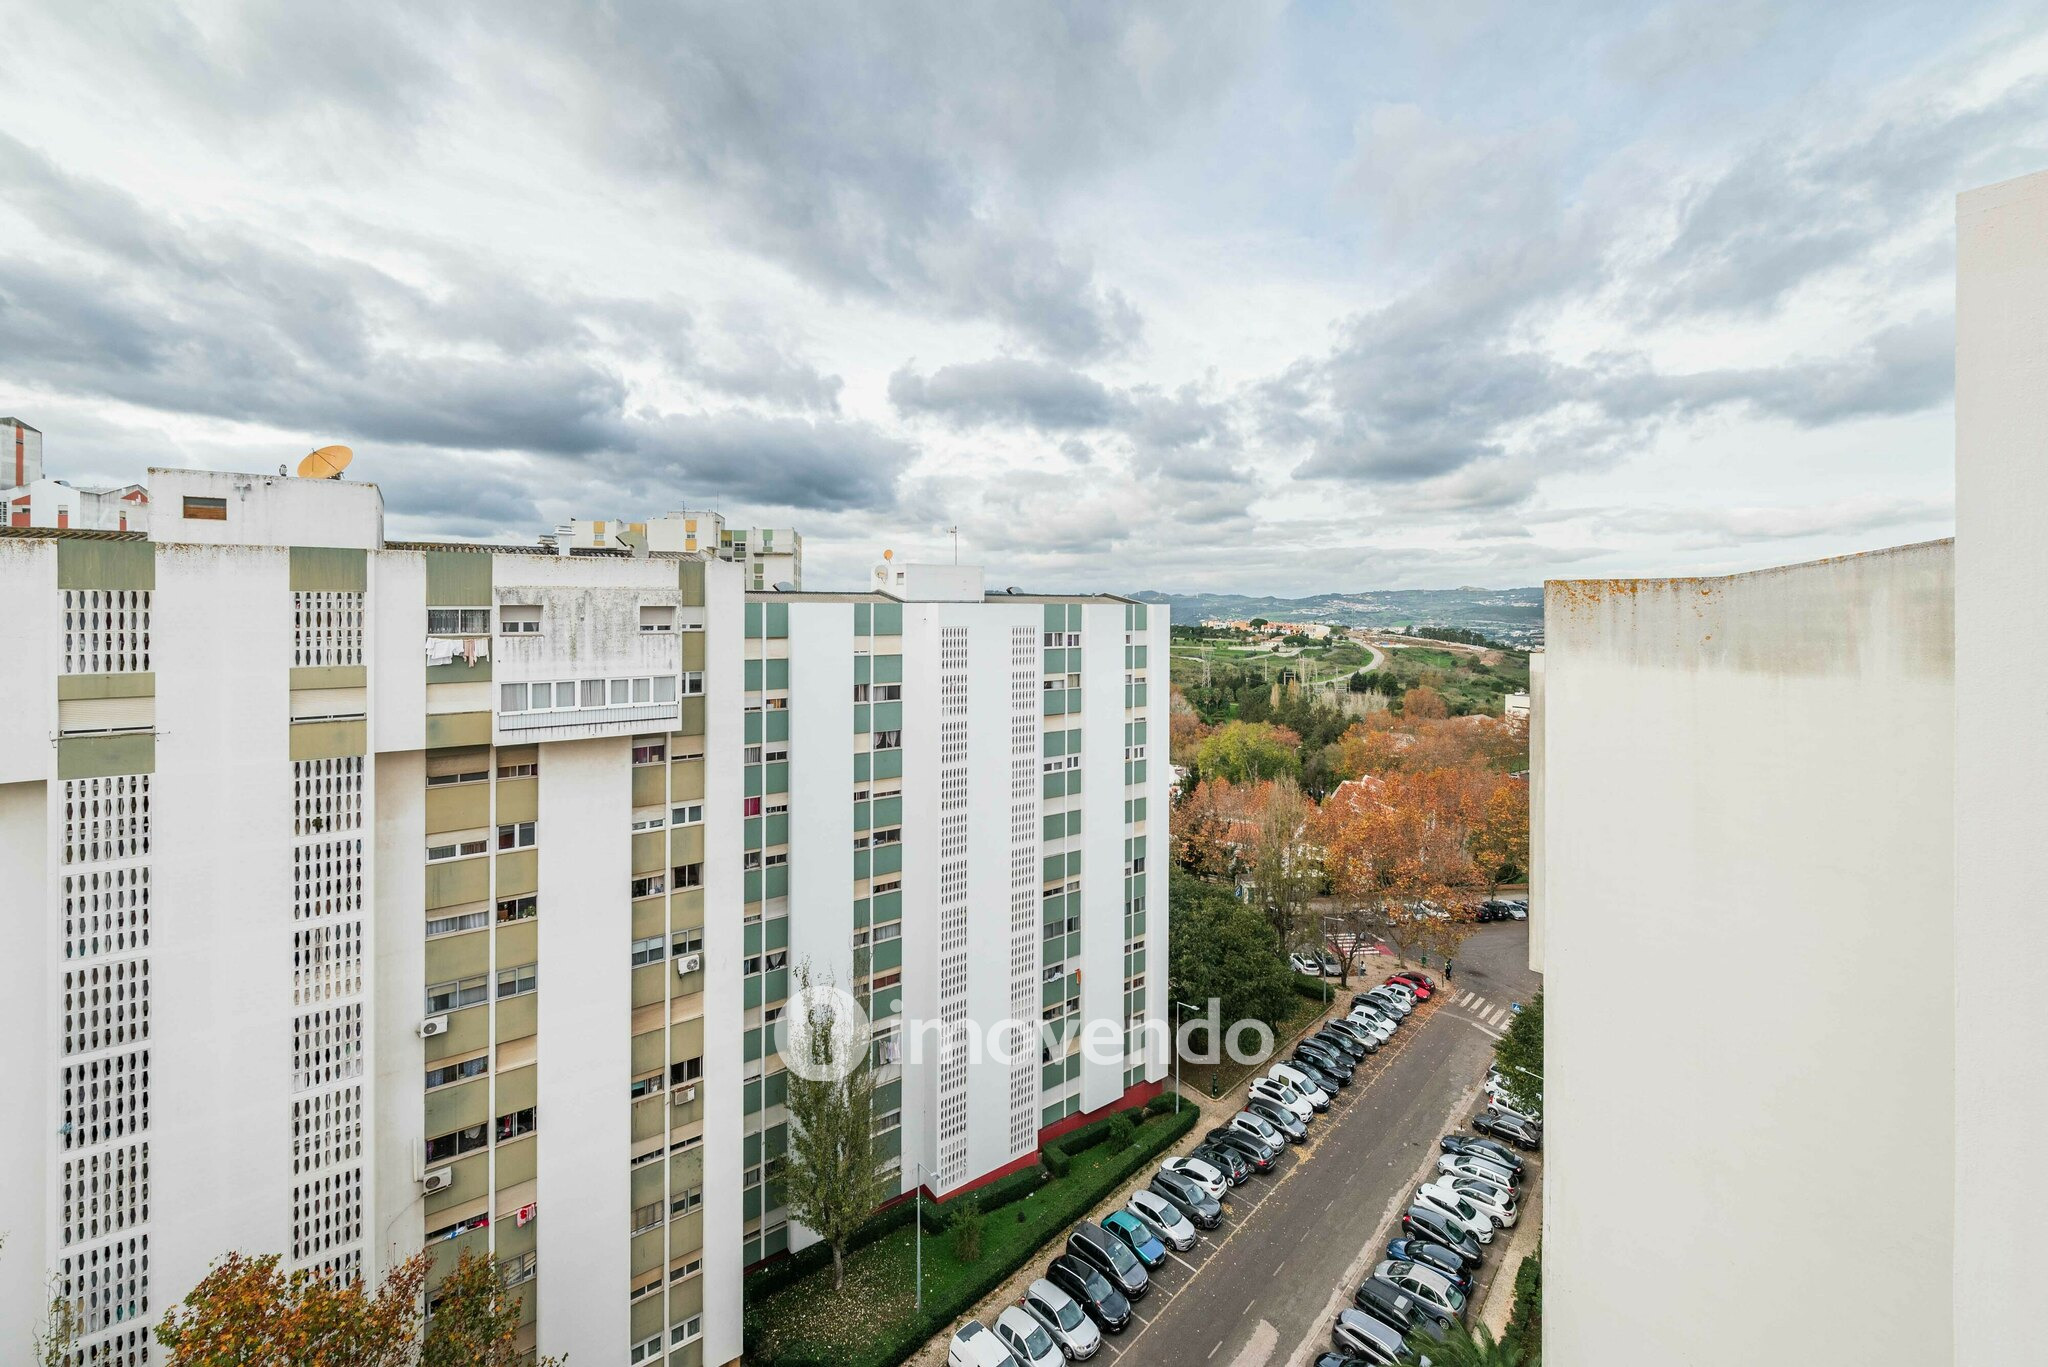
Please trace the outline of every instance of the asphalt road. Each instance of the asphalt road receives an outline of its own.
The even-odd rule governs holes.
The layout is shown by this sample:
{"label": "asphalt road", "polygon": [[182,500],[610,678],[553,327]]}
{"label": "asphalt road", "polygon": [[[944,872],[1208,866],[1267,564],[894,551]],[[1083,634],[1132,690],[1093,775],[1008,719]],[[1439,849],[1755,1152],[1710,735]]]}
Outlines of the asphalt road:
{"label": "asphalt road", "polygon": [[1106,1343],[1097,1360],[1128,1367],[1156,1364],[1216,1364],[1220,1367],[1264,1367],[1328,1346],[1329,1297],[1339,1285],[1350,1286],[1362,1257],[1377,1261],[1389,1235],[1384,1222],[1397,1215],[1426,1160],[1433,1167],[1439,1136],[1475,1108],[1454,1106],[1480,1082],[1509,1003],[1533,995],[1541,980],[1527,969],[1527,923],[1480,926],[1457,957],[1457,977],[1437,1009],[1359,1069],[1359,1079],[1313,1127],[1308,1144],[1294,1147],[1272,1176],[1258,1177],[1229,1194],[1223,1225],[1154,1271],[1152,1291],[1136,1305],[1137,1327]]}

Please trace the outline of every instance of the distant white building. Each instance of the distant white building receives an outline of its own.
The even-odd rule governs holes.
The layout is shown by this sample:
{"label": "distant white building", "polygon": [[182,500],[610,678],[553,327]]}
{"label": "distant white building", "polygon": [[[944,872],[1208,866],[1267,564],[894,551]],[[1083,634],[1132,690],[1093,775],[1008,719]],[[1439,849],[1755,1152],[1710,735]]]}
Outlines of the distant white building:
{"label": "distant white building", "polygon": [[82,487],[47,476],[43,456],[43,433],[15,417],[0,418],[0,477],[11,481],[0,497],[6,511],[5,526],[20,528],[143,531],[148,529],[149,494],[145,487],[137,484],[103,487]]}
{"label": "distant white building", "polygon": [[783,583],[794,589],[802,588],[802,538],[794,528],[730,528],[722,515],[712,511],[671,511],[660,518],[636,522],[611,519],[576,519],[556,529],[551,542],[562,555],[580,551],[628,551],[640,546],[651,552],[705,553],[742,565],[742,588],[751,591],[768,591]]}
{"label": "distant white building", "polygon": [[1504,716],[1511,718],[1518,718],[1525,721],[1529,718],[1531,710],[1531,695],[1525,691],[1507,694],[1504,699]]}

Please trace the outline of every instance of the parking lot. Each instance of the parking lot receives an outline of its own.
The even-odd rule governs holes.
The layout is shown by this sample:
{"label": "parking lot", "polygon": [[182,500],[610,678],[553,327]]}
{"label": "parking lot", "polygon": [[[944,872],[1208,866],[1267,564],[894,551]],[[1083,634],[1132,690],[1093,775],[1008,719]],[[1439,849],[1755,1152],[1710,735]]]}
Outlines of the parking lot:
{"label": "parking lot", "polygon": [[[1107,1338],[1097,1360],[1125,1364],[1217,1363],[1237,1367],[1309,1362],[1326,1348],[1336,1298],[1348,1307],[1351,1290],[1380,1258],[1410,1194],[1439,1157],[1438,1139],[1471,1116],[1503,1013],[1509,1003],[1532,994],[1539,982],[1526,968],[1526,925],[1487,926],[1465,945],[1458,980],[1427,1007],[1428,1014],[1359,1068],[1357,1080],[1313,1126],[1307,1143],[1291,1147],[1274,1172],[1230,1192],[1222,1225],[1152,1271],[1152,1291],[1134,1305],[1135,1325],[1120,1337]],[[1475,1319],[1503,1259],[1491,1250],[1473,1298]]]}

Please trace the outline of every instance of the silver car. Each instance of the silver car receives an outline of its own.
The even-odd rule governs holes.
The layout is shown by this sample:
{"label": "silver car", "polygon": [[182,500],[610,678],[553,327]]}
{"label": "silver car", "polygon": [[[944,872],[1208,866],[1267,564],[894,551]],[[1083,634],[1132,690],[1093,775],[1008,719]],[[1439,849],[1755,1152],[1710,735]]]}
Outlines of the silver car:
{"label": "silver car", "polygon": [[1022,1367],[1058,1367],[1065,1357],[1062,1350],[1047,1328],[1022,1308],[1013,1306],[1003,1310],[996,1320],[994,1331],[996,1337]]}
{"label": "silver car", "polygon": [[1068,1360],[1082,1361],[1094,1357],[1101,1344],[1100,1331],[1071,1296],[1048,1280],[1036,1279],[1028,1286],[1021,1301],[1021,1307],[1043,1326]]}

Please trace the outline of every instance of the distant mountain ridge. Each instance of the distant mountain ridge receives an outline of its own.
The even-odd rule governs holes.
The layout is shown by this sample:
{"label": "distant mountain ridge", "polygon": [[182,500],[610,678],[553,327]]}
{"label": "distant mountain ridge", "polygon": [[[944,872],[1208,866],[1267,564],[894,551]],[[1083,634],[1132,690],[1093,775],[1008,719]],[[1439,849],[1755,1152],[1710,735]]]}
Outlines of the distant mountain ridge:
{"label": "distant mountain ridge", "polygon": [[1504,641],[1520,643],[1541,640],[1543,599],[1541,586],[1499,589],[1469,587],[1435,590],[1390,590],[1329,593],[1294,599],[1226,594],[1172,594],[1150,589],[1130,595],[1138,600],[1167,604],[1176,623],[1193,624],[1204,619],[1243,620],[1260,617],[1276,621],[1320,622],[1336,625],[1388,628],[1412,625],[1465,627]]}

